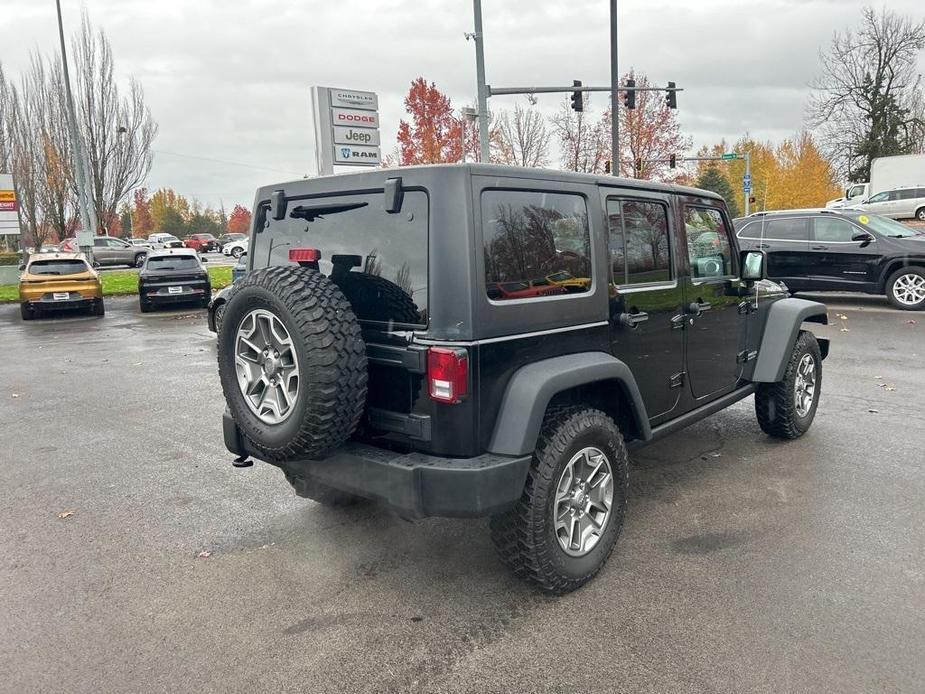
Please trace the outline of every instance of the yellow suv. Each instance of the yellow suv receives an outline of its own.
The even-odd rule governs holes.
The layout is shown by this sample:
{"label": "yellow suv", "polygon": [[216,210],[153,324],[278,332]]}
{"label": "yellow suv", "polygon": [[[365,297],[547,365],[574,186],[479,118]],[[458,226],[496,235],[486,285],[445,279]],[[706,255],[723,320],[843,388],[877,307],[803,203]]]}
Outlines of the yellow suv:
{"label": "yellow suv", "polygon": [[22,273],[19,282],[19,291],[22,320],[30,320],[46,309],[89,309],[93,315],[102,316],[105,311],[99,274],[90,266],[83,254],[73,253],[39,253],[30,256],[26,265],[20,266]]}

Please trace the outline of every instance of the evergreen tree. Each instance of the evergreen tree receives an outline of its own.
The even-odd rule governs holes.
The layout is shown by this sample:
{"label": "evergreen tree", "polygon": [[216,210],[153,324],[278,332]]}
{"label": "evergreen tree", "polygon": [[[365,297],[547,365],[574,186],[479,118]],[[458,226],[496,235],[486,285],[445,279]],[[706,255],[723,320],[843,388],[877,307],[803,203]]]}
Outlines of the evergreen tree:
{"label": "evergreen tree", "polygon": [[725,201],[731,216],[736,218],[740,214],[734,191],[726,178],[714,164],[705,168],[698,178],[695,183],[695,187],[714,192],[720,195]]}

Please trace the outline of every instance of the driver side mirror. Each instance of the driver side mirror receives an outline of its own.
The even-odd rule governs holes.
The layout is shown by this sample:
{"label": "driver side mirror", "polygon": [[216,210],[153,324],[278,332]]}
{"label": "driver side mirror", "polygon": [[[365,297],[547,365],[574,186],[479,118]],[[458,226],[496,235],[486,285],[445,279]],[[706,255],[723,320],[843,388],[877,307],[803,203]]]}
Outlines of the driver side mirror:
{"label": "driver side mirror", "polygon": [[766,254],[761,251],[746,251],[741,254],[741,279],[747,281],[757,281],[766,278]]}
{"label": "driver side mirror", "polygon": [[865,247],[875,240],[873,235],[867,232],[859,231],[852,236],[852,241],[861,243],[861,248]]}
{"label": "driver side mirror", "polygon": [[21,272],[25,270],[26,269],[26,265],[25,264],[21,264],[18,266],[18,270]]}
{"label": "driver side mirror", "polygon": [[200,259],[202,263],[204,263],[208,262],[208,258],[204,256],[203,255]]}

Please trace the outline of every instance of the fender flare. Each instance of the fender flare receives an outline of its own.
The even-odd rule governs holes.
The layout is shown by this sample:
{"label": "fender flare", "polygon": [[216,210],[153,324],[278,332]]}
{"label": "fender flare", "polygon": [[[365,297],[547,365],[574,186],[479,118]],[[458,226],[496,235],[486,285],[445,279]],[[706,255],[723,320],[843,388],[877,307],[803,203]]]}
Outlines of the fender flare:
{"label": "fender flare", "polygon": [[[790,297],[777,300],[769,307],[756,363],[751,381],[756,383],[767,382],[777,382],[783,379],[791,353],[802,323],[807,321],[828,325],[827,306],[818,302]],[[828,353],[827,340],[820,339],[822,351],[823,359]]]}
{"label": "fender flare", "polygon": [[506,388],[488,449],[491,453],[516,456],[533,454],[549,401],[558,393],[579,386],[601,381],[616,380],[633,408],[632,415],[643,440],[651,439],[651,428],[642,398],[630,368],[623,362],[604,352],[586,352],[546,359],[522,367],[513,374]]}

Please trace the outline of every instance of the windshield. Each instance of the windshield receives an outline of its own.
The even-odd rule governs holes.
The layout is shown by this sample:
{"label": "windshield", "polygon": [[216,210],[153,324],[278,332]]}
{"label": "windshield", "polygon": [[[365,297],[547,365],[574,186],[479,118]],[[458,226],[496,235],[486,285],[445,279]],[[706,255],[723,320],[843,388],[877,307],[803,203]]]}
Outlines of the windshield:
{"label": "windshield", "polygon": [[922,234],[920,230],[913,229],[899,222],[889,218],[877,215],[863,214],[859,214],[856,218],[858,222],[865,225],[880,235],[893,238],[900,238],[918,236]]}
{"label": "windshield", "polygon": [[88,265],[82,260],[70,259],[54,260],[39,260],[35,261],[29,265],[28,272],[35,275],[69,275],[82,273],[88,271]]}
{"label": "windshield", "polygon": [[178,256],[172,256],[152,257],[147,262],[146,269],[155,271],[172,270],[197,270],[201,267],[197,258],[188,255]]}

